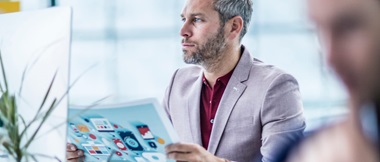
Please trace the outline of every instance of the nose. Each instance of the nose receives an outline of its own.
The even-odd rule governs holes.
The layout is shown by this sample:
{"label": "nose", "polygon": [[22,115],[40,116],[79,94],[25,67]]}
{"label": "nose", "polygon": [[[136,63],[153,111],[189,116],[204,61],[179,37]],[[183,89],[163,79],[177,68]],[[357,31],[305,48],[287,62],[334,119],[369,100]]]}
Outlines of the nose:
{"label": "nose", "polygon": [[192,34],[189,23],[186,21],[185,21],[182,26],[180,31],[180,35],[184,38],[188,38],[192,36]]}
{"label": "nose", "polygon": [[340,55],[342,55],[341,54],[338,49],[339,49],[337,42],[331,38],[326,42],[325,46],[326,54],[327,55],[326,58],[328,60],[326,60],[329,65],[334,68],[338,63],[339,65],[339,61],[342,59]]}

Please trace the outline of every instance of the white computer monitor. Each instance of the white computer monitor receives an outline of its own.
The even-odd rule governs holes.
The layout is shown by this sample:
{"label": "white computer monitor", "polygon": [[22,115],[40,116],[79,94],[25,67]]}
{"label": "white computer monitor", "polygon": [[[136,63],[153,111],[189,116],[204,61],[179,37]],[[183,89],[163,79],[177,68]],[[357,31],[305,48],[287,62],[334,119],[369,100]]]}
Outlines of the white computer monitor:
{"label": "white computer monitor", "polygon": [[[53,78],[56,72],[54,83],[42,111],[46,110],[55,98],[59,101],[62,96],[66,96],[61,101],[38,133],[34,141],[30,146],[29,151],[32,153],[48,155],[59,159],[65,162],[66,138],[66,122],[67,116],[68,98],[66,94],[69,86],[69,62],[71,31],[71,8],[67,7],[58,7],[40,10],[5,14],[0,14],[0,48],[7,78],[9,85],[9,90],[13,93],[18,93],[21,85],[21,81],[24,80],[22,85],[23,89],[17,100],[19,114],[25,118],[26,122],[32,120],[43,100]],[[33,130],[37,128],[39,121],[37,124],[33,125],[28,133],[28,137],[32,136]],[[39,161],[56,161],[52,159],[36,156]],[[23,80],[23,74],[26,68],[26,72]],[[2,80],[2,75],[0,75],[0,80]],[[21,142],[25,143],[25,140]]]}

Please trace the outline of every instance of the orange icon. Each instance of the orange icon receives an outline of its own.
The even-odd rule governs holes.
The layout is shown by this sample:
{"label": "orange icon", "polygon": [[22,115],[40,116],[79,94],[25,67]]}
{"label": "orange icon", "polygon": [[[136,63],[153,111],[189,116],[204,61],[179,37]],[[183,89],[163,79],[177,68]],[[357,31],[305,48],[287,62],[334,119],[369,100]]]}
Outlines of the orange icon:
{"label": "orange icon", "polygon": [[161,138],[159,138],[158,137],[157,142],[161,144],[165,144],[165,140]]}
{"label": "orange icon", "polygon": [[77,126],[80,132],[90,132],[90,131],[87,126],[82,124],[78,124]]}

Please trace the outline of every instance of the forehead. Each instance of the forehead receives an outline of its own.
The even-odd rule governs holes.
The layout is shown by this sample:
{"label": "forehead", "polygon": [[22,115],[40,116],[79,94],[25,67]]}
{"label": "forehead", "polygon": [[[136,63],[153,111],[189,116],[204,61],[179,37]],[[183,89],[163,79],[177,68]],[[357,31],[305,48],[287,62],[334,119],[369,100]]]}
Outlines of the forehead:
{"label": "forehead", "polygon": [[341,17],[345,17],[349,15],[356,16],[354,15],[368,16],[372,13],[378,13],[380,10],[380,0],[308,0],[308,9],[310,18],[315,22],[321,24],[325,23],[329,23],[338,19]]}
{"label": "forehead", "polygon": [[182,15],[186,15],[196,13],[203,13],[203,14],[212,12],[212,11],[216,12],[213,7],[213,0],[187,0],[184,7],[182,11]]}

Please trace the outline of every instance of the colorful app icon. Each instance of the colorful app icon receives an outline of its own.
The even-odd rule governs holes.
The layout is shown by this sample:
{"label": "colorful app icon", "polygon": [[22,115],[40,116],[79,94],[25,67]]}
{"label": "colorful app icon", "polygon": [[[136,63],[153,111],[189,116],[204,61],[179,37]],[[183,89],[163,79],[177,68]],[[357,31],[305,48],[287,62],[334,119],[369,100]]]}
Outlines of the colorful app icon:
{"label": "colorful app icon", "polygon": [[144,152],[143,151],[142,156],[145,158],[150,162],[159,162],[166,161],[166,155],[162,154],[163,153],[153,152]]}
{"label": "colorful app icon", "polygon": [[84,133],[89,132],[90,132],[90,131],[87,126],[82,124],[78,124],[77,126],[80,132],[86,132]]}
{"label": "colorful app icon", "polygon": [[156,142],[148,142],[149,146],[152,148],[156,149],[157,147],[158,146],[154,143]]}
{"label": "colorful app icon", "polygon": [[165,145],[165,140],[162,138],[157,138],[157,141],[158,143],[163,145],[164,143]]}
{"label": "colorful app icon", "polygon": [[83,149],[84,147],[86,151],[91,155],[110,155],[110,153],[107,149],[105,145],[101,144],[88,143],[84,143],[83,145],[82,143]]}
{"label": "colorful app icon", "polygon": [[122,156],[122,153],[118,151],[116,151],[115,154],[119,156]]}
{"label": "colorful app icon", "polygon": [[89,137],[94,140],[98,139],[97,138],[96,135],[92,134],[90,134]]}
{"label": "colorful app icon", "polygon": [[130,150],[135,151],[141,151],[145,150],[143,148],[137,140],[133,133],[129,131],[118,131],[119,136],[120,136],[124,143]]}
{"label": "colorful app icon", "polygon": [[113,139],[113,140],[115,144],[120,150],[125,151],[128,149],[126,147],[120,139]]}
{"label": "colorful app icon", "polygon": [[84,136],[80,133],[75,133],[76,137],[81,137]]}
{"label": "colorful app icon", "polygon": [[72,129],[75,133],[79,133],[79,131],[75,125],[76,124],[70,123],[70,125]]}
{"label": "colorful app icon", "polygon": [[137,126],[137,128],[138,129],[140,133],[143,138],[143,139],[147,140],[154,139],[154,137],[149,128],[147,125],[141,125]]}
{"label": "colorful app icon", "polygon": [[105,118],[91,118],[90,120],[94,127],[100,132],[114,132],[114,130],[112,126],[109,121]]}

